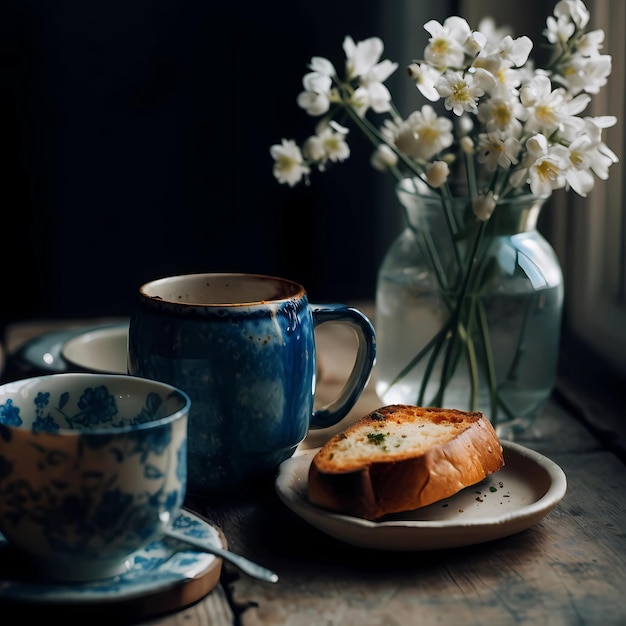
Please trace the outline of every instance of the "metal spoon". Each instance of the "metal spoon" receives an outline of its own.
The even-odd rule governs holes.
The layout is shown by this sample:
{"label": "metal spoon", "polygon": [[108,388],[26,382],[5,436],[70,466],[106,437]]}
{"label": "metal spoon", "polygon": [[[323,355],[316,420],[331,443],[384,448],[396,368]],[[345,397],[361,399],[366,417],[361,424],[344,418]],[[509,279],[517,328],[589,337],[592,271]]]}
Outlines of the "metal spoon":
{"label": "metal spoon", "polygon": [[276,583],[279,579],[278,575],[270,570],[253,562],[242,556],[195,538],[187,536],[181,532],[171,529],[167,529],[164,534],[169,537],[205,552],[211,553],[228,561],[235,565],[245,573],[254,578],[267,582]]}

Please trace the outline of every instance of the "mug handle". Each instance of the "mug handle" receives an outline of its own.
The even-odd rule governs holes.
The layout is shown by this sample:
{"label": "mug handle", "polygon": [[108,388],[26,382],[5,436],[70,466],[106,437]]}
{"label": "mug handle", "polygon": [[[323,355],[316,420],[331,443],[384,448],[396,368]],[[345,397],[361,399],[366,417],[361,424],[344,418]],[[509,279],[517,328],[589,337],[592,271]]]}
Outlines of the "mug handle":
{"label": "mug handle", "polygon": [[353,328],[356,332],[357,340],[357,352],[355,362],[350,375],[339,396],[330,405],[314,410],[310,425],[310,429],[320,429],[335,425],[346,416],[356,403],[369,381],[376,359],[376,337],[374,327],[368,318],[360,310],[341,304],[326,304],[322,305],[310,304],[314,328],[324,323],[332,322],[346,325]]}

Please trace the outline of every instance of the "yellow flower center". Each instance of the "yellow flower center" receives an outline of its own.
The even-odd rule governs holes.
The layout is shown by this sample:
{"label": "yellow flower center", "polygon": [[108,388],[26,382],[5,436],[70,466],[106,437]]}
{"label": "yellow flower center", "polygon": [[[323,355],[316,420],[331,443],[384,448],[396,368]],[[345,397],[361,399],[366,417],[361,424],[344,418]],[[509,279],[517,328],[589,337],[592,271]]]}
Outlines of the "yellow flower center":
{"label": "yellow flower center", "polygon": [[552,124],[554,120],[554,112],[552,108],[544,105],[541,105],[536,108],[536,115],[539,120],[546,126]]}
{"label": "yellow flower center", "polygon": [[584,160],[582,156],[579,152],[571,152],[569,156],[569,158],[572,164],[576,167],[580,166],[583,162]]}
{"label": "yellow flower center", "polygon": [[453,87],[453,91],[454,99],[459,102],[467,102],[471,100],[471,96],[466,82],[462,81],[463,82],[456,83]]}
{"label": "yellow flower center", "polygon": [[507,128],[511,121],[511,112],[509,107],[502,103],[500,103],[493,107],[492,113],[492,117],[495,122],[499,128]]}
{"label": "yellow flower center", "polygon": [[489,146],[486,150],[487,154],[496,153],[500,154],[503,150],[502,144],[500,142],[496,141],[490,141]]}
{"label": "yellow flower center", "polygon": [[447,40],[442,38],[438,38],[433,41],[431,45],[432,51],[437,55],[443,55],[447,52],[449,47]]}
{"label": "yellow flower center", "polygon": [[431,143],[435,142],[438,138],[439,134],[435,129],[428,127],[418,130],[418,139],[426,143]]}
{"label": "yellow flower center", "polygon": [[550,161],[544,160],[537,166],[536,170],[539,176],[542,181],[554,180],[557,178],[559,171],[557,167]]}
{"label": "yellow flower center", "polygon": [[339,142],[336,136],[332,135],[324,140],[323,144],[327,152],[337,152],[339,144]]}
{"label": "yellow flower center", "polygon": [[295,167],[296,163],[294,159],[288,156],[284,155],[280,155],[276,160],[276,164],[277,168],[281,171],[287,171]]}

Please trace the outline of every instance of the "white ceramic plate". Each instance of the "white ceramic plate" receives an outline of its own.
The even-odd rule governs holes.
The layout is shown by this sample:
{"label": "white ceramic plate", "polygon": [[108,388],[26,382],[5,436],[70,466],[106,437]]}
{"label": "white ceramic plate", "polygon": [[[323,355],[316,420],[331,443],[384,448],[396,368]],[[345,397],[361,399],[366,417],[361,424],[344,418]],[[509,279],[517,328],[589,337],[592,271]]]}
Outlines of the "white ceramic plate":
{"label": "white ceramic plate", "polygon": [[342,541],[356,546],[382,550],[403,551],[418,551],[466,546],[501,538],[523,531],[536,524],[565,496],[567,485],[566,476],[558,465],[543,455],[515,443],[503,441],[505,466],[476,485],[467,488],[449,498],[414,511],[388,516],[384,520],[375,522],[327,511],[310,503],[307,496],[308,469],[316,449],[306,451],[283,462],[275,482],[277,494],[287,507],[316,528]]}
{"label": "white ceramic plate", "polygon": [[[124,328],[128,332],[129,322],[119,322],[121,323],[103,324],[66,330],[47,332],[32,338],[19,347],[11,358],[12,364],[21,372],[28,375],[37,374],[60,373],[69,371],[76,368],[66,361],[62,355],[64,345],[69,341],[78,336],[109,327]],[[123,373],[127,373],[125,368]]]}
{"label": "white ceramic plate", "polygon": [[93,329],[80,333],[68,339],[62,344],[61,353],[64,360],[75,369],[92,372],[100,372],[122,374],[127,374],[127,354],[128,324],[123,324]]}

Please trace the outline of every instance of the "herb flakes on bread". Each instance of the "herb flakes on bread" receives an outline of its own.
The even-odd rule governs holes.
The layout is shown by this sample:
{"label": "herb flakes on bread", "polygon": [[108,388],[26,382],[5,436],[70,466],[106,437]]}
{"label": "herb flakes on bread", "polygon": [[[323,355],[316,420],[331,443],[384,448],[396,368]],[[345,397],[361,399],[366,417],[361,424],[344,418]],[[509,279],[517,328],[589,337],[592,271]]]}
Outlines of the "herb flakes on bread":
{"label": "herb flakes on bread", "polygon": [[439,501],[483,480],[487,475],[497,471],[504,465],[502,446],[491,423],[482,413],[398,404],[385,406],[373,411],[330,439],[315,455],[310,466],[308,480],[308,496],[311,503],[333,511],[372,520],[378,519],[389,514],[412,510]]}

